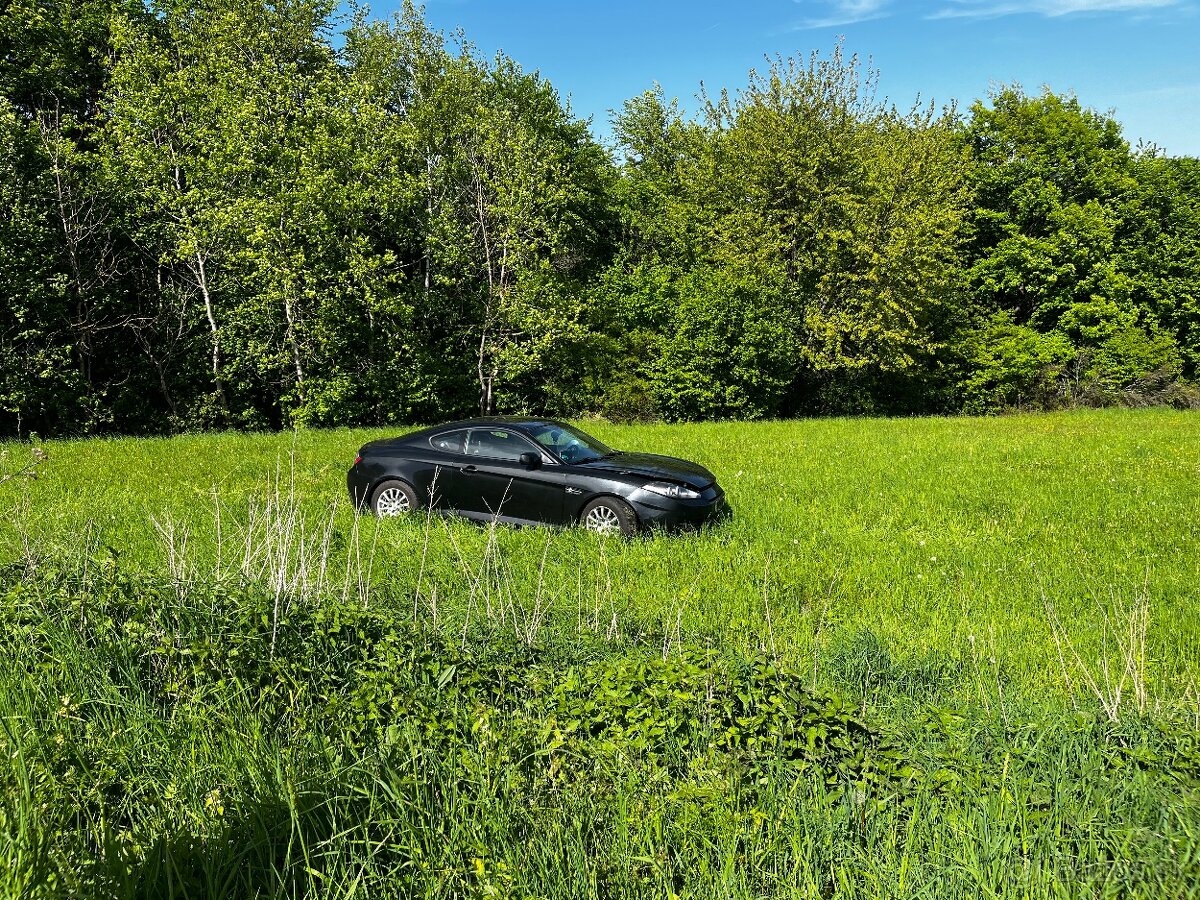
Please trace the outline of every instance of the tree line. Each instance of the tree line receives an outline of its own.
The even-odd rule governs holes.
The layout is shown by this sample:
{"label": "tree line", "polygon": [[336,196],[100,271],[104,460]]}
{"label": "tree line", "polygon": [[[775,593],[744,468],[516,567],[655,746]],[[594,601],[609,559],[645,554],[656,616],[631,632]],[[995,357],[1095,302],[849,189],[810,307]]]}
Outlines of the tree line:
{"label": "tree line", "polygon": [[443,36],[410,3],[386,22],[358,12],[340,20],[328,0],[9,0],[0,16],[0,435],[127,433],[430,421],[484,410],[674,420],[849,413],[983,412],[1080,404],[1200,404],[1200,161],[1129,146],[1116,121],[1065,96],[1006,87],[963,110],[920,105],[904,111],[877,97],[875,74],[838,48],[803,59],[772,57],[737,90],[702,91],[694,116],[653,88],[612,113],[612,141],[602,145],[544,78],[505,56],[484,57],[461,35]]}

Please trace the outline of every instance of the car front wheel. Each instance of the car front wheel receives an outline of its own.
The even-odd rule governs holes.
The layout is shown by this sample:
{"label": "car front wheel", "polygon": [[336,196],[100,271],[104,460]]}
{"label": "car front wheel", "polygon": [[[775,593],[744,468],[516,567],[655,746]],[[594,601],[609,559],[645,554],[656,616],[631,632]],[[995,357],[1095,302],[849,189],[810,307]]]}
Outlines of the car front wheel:
{"label": "car front wheel", "polygon": [[372,496],[371,505],[372,512],[378,517],[392,517],[402,515],[416,509],[418,505],[416,494],[413,488],[404,482],[396,480],[384,481],[377,487]]}
{"label": "car front wheel", "polygon": [[637,520],[635,514],[628,504],[614,498],[600,498],[587,505],[580,516],[580,521],[585,529],[604,535],[618,535],[631,536],[637,532]]}

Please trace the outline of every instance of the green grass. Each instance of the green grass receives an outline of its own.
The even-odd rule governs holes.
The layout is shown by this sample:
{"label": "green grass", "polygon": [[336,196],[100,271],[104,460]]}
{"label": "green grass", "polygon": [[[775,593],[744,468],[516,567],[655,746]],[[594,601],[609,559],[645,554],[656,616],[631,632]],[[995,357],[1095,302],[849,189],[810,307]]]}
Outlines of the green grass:
{"label": "green grass", "polygon": [[[733,524],[710,532],[606,544],[601,555],[590,536],[568,532],[501,530],[494,536],[517,594],[532,595],[540,578],[552,604],[571,613],[601,597],[625,634],[677,624],[683,642],[715,639],[762,647],[810,667],[846,639],[871,632],[899,667],[994,659],[1019,694],[1067,691],[1046,604],[1087,661],[1098,660],[1110,618],[1143,597],[1149,603],[1148,672],[1163,701],[1183,695],[1200,673],[1200,463],[1200,418],[1181,412],[1080,413],[983,419],[848,420],[634,427],[587,423],[600,437],[618,447],[682,455],[702,461],[717,474],[737,512]],[[23,502],[7,487],[15,512],[0,524],[0,552],[13,559],[25,539],[37,547],[75,548],[85,530],[96,547],[113,547],[125,564],[162,570],[165,550],[154,520],[187,529],[189,556],[204,570],[215,553],[218,501],[227,543],[236,543],[250,507],[280,488],[292,491],[312,530],[333,514],[333,571],[344,572],[348,546],[366,558],[374,546],[373,595],[381,603],[411,594],[425,553],[425,577],[442,586],[442,615],[462,615],[463,574],[479,565],[489,534],[468,524],[434,525],[427,540],[426,522],[355,522],[345,497],[344,472],[358,445],[382,432],[330,431],[277,435],[204,435],[158,440],[129,439],[51,443],[49,462]],[[979,685],[955,679],[939,698],[956,704],[979,700]]]}
{"label": "green grass", "polygon": [[[1200,419],[1191,413],[1128,410],[994,418],[616,426],[584,423],[611,446],[696,458],[718,474],[736,518],[726,526],[697,533],[605,541],[578,531],[491,529],[416,515],[410,521],[377,521],[351,512],[344,471],[362,443],[381,432],[325,432],[52,442],[38,480],[0,484],[0,734],[12,771],[0,783],[0,891],[107,895],[666,896],[1190,895],[1200,890]],[[792,733],[797,716],[771,704],[800,704],[816,727],[839,735],[848,714],[863,723],[845,739]]]}

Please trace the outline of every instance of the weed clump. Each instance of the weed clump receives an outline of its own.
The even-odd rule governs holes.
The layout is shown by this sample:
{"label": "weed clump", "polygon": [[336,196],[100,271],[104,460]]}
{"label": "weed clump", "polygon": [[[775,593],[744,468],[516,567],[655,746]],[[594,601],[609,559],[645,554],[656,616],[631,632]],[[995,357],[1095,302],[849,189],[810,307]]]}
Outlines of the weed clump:
{"label": "weed clump", "polygon": [[[1017,727],[932,706],[908,723],[871,721],[841,697],[816,691],[768,654],[683,645],[665,655],[655,642],[616,642],[549,623],[540,644],[485,635],[474,641],[389,608],[341,600],[289,606],[281,618],[272,591],[198,584],[181,597],[174,582],[125,572],[115,564],[85,584],[72,575],[9,578],[0,612],[2,751],[15,763],[0,783],[0,840],[8,892],[105,896],[306,895],[366,885],[385,896],[706,894],[723,886],[744,895],[811,887],[823,894],[854,894],[872,878],[913,877],[975,889],[1007,883],[1000,873],[1020,871],[1025,893],[1047,893],[1066,876],[1080,887],[1101,885],[1119,867],[1133,889],[1178,895],[1195,882],[1193,802],[1200,792],[1200,753],[1193,733],[1147,722],[1081,718]],[[859,637],[839,665],[876,679],[893,670],[876,640]],[[1139,835],[1138,865],[1114,848]]]}

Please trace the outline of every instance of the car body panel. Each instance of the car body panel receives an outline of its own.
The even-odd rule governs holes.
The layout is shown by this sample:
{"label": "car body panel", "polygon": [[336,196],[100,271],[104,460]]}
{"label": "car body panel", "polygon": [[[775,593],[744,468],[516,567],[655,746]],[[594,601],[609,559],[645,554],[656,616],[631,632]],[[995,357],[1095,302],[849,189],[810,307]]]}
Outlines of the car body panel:
{"label": "car body panel", "polygon": [[438,460],[432,452],[427,455],[408,457],[397,454],[392,447],[383,452],[368,454],[361,451],[362,461],[356,464],[347,475],[347,484],[351,497],[359,508],[365,508],[376,488],[384,481],[395,479],[403,480],[413,486],[421,503],[440,507],[440,470],[448,465],[445,459]]}

